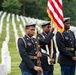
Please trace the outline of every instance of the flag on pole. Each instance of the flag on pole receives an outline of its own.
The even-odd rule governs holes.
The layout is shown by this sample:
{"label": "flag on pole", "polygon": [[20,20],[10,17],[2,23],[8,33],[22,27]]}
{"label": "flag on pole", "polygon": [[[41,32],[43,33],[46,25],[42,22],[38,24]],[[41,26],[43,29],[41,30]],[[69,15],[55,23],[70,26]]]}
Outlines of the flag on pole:
{"label": "flag on pole", "polygon": [[63,12],[62,7],[63,9],[62,0],[48,0],[48,4],[47,9],[48,16],[49,16],[53,24],[55,25],[59,32],[63,32],[64,30],[63,16]]}

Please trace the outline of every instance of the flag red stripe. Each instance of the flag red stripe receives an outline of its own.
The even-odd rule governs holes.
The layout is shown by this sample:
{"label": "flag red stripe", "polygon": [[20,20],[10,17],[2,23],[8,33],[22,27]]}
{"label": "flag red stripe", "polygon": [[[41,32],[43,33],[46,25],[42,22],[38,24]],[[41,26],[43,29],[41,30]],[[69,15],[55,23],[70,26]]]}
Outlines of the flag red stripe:
{"label": "flag red stripe", "polygon": [[60,4],[59,0],[55,0],[58,5],[62,11],[62,4]]}
{"label": "flag red stripe", "polygon": [[49,15],[50,14],[53,18],[54,22],[56,22],[58,26],[58,27],[62,29],[62,27],[55,18],[53,14],[50,10],[48,6]]}
{"label": "flag red stripe", "polygon": [[[48,7],[47,7],[47,12],[48,12],[48,14],[54,25],[57,27],[58,30],[61,32],[63,32],[64,31],[64,23],[63,23],[63,13],[62,13],[62,0],[55,0],[53,1],[53,0],[48,0],[49,3],[48,4],[50,4],[50,5],[48,5]],[[51,8],[53,8],[51,9]],[[57,5],[58,5],[58,6]],[[57,6],[57,7],[56,6]]]}
{"label": "flag red stripe", "polygon": [[[63,18],[57,9],[54,5],[55,4],[51,1],[50,0],[51,4],[52,8],[53,7],[55,13],[56,11],[56,13],[63,23]],[[49,10],[51,11],[50,8]]]}

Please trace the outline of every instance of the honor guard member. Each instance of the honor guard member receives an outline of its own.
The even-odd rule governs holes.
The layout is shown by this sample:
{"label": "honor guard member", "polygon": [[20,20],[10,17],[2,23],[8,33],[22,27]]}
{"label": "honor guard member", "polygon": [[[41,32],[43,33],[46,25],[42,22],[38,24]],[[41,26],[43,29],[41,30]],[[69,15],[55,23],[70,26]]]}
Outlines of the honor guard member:
{"label": "honor guard member", "polygon": [[[55,62],[56,54],[56,50],[53,42],[53,55],[52,59],[50,59],[48,60],[49,55],[50,55],[51,41],[52,37],[49,41],[50,42],[46,42],[48,43],[46,44],[41,45],[41,49],[42,55],[41,60],[43,71],[43,75],[53,75],[53,71],[54,69],[53,65]],[[54,31],[54,28],[51,28],[50,22],[44,22],[42,25],[43,32],[38,36],[43,39],[47,37],[47,35],[48,35]],[[50,65],[49,63],[50,61]],[[47,41],[47,40],[46,39],[46,41]],[[52,64],[51,65],[51,63],[52,63]]]}
{"label": "honor guard member", "polygon": [[61,69],[61,75],[75,75],[75,59],[76,61],[75,52],[75,37],[74,33],[70,30],[69,31],[70,27],[70,18],[68,17],[69,18],[64,18],[64,32],[63,33],[57,32],[56,36],[56,40],[59,52],[58,62],[59,62]]}
{"label": "honor guard member", "polygon": [[20,67],[22,74],[23,75],[37,75],[37,72],[42,72],[42,68],[36,65],[36,61],[35,57],[36,55],[36,51],[35,42],[36,42],[35,38],[31,37],[34,35],[35,29],[35,24],[27,24],[26,27],[26,33],[24,37],[23,38],[19,38],[18,41],[18,46],[20,55],[22,59],[20,66]]}
{"label": "honor guard member", "polygon": [[[43,71],[41,67],[37,66],[37,56],[39,56],[40,58],[41,54],[39,53],[37,53],[36,48],[36,38],[33,37],[35,30],[35,25],[37,24],[27,24],[25,27],[26,33],[24,37],[18,39],[18,46],[20,55],[22,59],[20,66],[20,67],[22,74],[23,75],[37,75],[37,72],[42,72]],[[38,41],[41,43],[39,44],[44,44],[44,43],[49,41],[54,35],[52,34],[54,33],[50,33],[45,39],[39,39],[42,41]],[[47,38],[47,41],[46,40]]]}

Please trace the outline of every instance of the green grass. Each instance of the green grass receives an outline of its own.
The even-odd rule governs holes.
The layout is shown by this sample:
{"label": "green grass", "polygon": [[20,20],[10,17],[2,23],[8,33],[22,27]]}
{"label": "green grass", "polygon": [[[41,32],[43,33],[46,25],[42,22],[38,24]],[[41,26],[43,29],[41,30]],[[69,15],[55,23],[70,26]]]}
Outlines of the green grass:
{"label": "green grass", "polygon": [[61,75],[60,72],[60,67],[58,63],[57,62],[54,66],[54,75]]}
{"label": "green grass", "polygon": [[[9,49],[8,47],[10,53],[11,59],[11,73],[7,75],[21,75],[21,72],[19,68],[19,63],[20,65],[21,59],[19,53],[16,47],[15,38],[15,37],[12,24],[12,20],[11,17],[9,22],[10,28],[9,29],[10,39],[8,45]],[[5,18],[3,23],[2,32],[2,33],[0,37],[0,63],[1,61],[1,52],[2,44],[5,39],[6,33],[6,27],[7,21],[6,23],[6,18]],[[22,35],[21,31],[19,27],[19,26],[21,23],[24,29],[25,29],[21,20],[20,18],[20,22],[17,22],[16,17],[15,19],[16,26],[18,33],[19,37],[22,37]],[[60,68],[58,62],[56,65],[55,63],[54,70],[54,75],[60,75]],[[0,17],[1,19],[1,15]]]}

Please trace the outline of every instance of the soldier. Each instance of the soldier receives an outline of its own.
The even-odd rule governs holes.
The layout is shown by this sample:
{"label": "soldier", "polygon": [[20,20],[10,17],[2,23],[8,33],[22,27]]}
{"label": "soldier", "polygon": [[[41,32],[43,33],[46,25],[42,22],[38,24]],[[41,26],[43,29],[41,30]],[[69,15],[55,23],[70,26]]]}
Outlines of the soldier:
{"label": "soldier", "polygon": [[75,37],[74,33],[70,30],[69,31],[70,27],[70,18],[64,18],[64,32],[63,33],[57,32],[56,36],[56,40],[59,52],[58,62],[59,62],[61,69],[61,75],[74,75],[75,73],[75,59],[76,61],[75,52]]}
{"label": "soldier", "polygon": [[[43,75],[53,75],[53,71],[54,69],[53,65],[55,62],[56,54],[56,50],[53,42],[53,55],[52,59],[49,60],[48,58],[50,55],[51,45],[51,41],[52,37],[49,41],[49,42],[46,43],[48,44],[42,44],[41,47],[42,54],[41,61],[42,66],[43,70]],[[38,36],[43,39],[47,37],[48,34],[49,36],[49,33],[54,31],[54,28],[51,28],[50,22],[44,22],[42,25],[43,32]],[[49,62],[50,60],[50,64]],[[47,53],[47,54],[46,55],[46,53]],[[51,65],[51,63],[52,63],[52,64]]]}
{"label": "soldier", "polygon": [[[33,36],[35,31],[35,25],[37,24],[28,24],[24,27],[26,28],[26,33],[24,37],[23,38],[19,38],[18,41],[18,46],[20,55],[22,59],[20,66],[20,67],[22,74],[23,75],[37,75],[37,72],[42,72],[43,71],[41,67],[37,66],[37,57],[36,56],[40,57],[41,55],[39,52],[37,55],[36,48],[36,40]],[[53,33],[51,33],[44,39],[40,39],[41,41],[40,42],[41,44],[48,41],[53,37]],[[49,39],[46,41],[44,40]]]}

